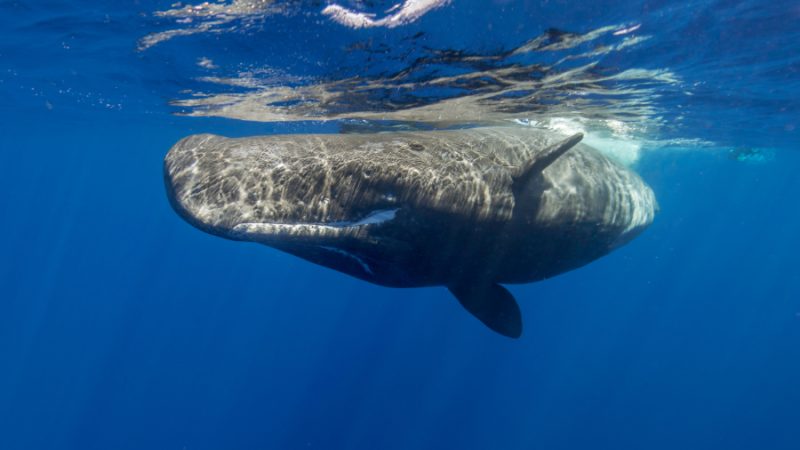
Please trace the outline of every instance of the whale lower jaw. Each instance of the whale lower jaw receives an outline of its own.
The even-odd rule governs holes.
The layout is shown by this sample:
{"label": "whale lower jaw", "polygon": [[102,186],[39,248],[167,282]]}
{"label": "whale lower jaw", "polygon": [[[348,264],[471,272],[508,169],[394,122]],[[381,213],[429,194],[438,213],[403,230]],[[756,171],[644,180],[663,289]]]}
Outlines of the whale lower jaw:
{"label": "whale lower jaw", "polygon": [[321,240],[338,239],[347,236],[356,237],[365,226],[337,226],[314,224],[293,224],[271,223],[242,223],[233,227],[230,233],[231,237],[235,239],[268,243],[283,240]]}
{"label": "whale lower jaw", "polygon": [[399,208],[374,211],[360,220],[351,222],[316,223],[302,223],[292,224],[267,222],[263,223],[254,222],[250,223],[240,223],[232,228],[230,236],[236,239],[269,243],[276,240],[301,240],[321,241],[346,237],[362,237],[368,227],[383,224],[393,220]]}

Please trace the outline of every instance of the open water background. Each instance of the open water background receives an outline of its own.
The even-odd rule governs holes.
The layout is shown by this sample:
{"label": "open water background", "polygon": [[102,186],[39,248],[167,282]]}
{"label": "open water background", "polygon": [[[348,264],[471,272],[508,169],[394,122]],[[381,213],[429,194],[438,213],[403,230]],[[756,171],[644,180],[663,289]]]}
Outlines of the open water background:
{"label": "open water background", "polygon": [[[800,201],[800,139],[800,7],[792,1],[672,2],[451,2],[397,28],[350,29],[321,14],[326,2],[290,2],[274,12],[235,17],[211,31],[176,37],[141,50],[142,37],[182,26],[153,12],[170,10],[170,2],[0,1],[0,415],[0,449],[410,449],[800,449]],[[206,132],[237,136],[279,132],[336,132],[339,122],[262,122],[180,115],[194,109],[172,103],[196,94],[244,93],[275,85],[307,86],[357,75],[382,82],[409,67],[424,48],[497,56],[553,29],[580,34],[606,26],[621,30],[637,25],[648,41],[595,58],[599,73],[619,73],[627,69],[669,70],[677,83],[618,80],[604,87],[619,101],[575,102],[569,120],[591,115],[598,121],[581,124],[597,134],[626,144],[645,141],[634,167],[654,188],[662,210],[651,228],[629,245],[588,266],[541,283],[511,287],[522,307],[526,333],[516,342],[495,335],[463,311],[444,289],[395,290],[370,285],[261,246],[225,241],[191,228],[170,209],[163,188],[161,159],[172,144],[188,134]],[[431,78],[476,70],[461,58],[440,60],[416,73],[408,98],[371,93],[372,110],[385,111],[390,101],[433,104],[452,94],[444,89],[421,90]],[[522,118],[566,114],[543,98],[538,108],[516,112]],[[255,71],[259,82],[244,89],[200,79],[207,76],[251,79]],[[552,98],[569,102],[595,88],[584,80]],[[637,127],[638,133],[615,135],[601,125],[615,119]],[[756,149],[765,161],[731,159],[731,150],[741,147]],[[390,3],[352,3],[343,6],[382,14]],[[507,64],[542,65],[551,53],[539,53]],[[653,88],[627,97],[626,88]],[[606,107],[616,110],[612,118],[598,113]],[[205,56],[217,69],[197,65]]]}

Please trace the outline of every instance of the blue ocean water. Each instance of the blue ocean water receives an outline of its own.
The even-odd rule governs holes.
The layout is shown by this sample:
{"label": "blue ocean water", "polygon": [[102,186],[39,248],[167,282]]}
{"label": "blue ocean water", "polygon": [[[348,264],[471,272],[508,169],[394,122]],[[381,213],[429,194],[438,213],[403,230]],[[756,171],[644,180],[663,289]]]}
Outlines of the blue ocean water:
{"label": "blue ocean water", "polygon": [[[800,238],[798,129],[800,113],[800,6],[790,1],[585,2],[565,1],[452,1],[403,22],[353,28],[322,12],[330,3],[249,1],[174,6],[172,1],[118,2],[0,1],[0,137],[0,449],[259,449],[800,449]],[[525,334],[516,342],[490,332],[465,312],[443,288],[400,290],[373,286],[258,245],[225,241],[191,228],[170,209],[163,187],[162,158],[173,143],[191,133],[212,132],[229,136],[340,131],[343,122],[324,118],[406,121],[403,111],[422,106],[421,114],[453,98],[469,100],[473,92],[498,94],[496,100],[471,103],[474,121],[518,119],[585,129],[599,144],[636,149],[632,165],[653,188],[661,206],[654,225],[632,243],[583,268],[540,283],[511,286],[524,314]],[[387,18],[392,2],[353,2],[339,6]],[[345,94],[326,104],[319,92]],[[312,109],[294,93],[316,99]]]}

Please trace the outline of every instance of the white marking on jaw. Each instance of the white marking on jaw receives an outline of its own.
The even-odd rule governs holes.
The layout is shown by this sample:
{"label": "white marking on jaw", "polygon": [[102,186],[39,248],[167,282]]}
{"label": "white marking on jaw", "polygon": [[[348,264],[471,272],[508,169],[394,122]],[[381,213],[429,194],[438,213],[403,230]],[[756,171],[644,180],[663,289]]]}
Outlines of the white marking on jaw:
{"label": "white marking on jaw", "polygon": [[364,271],[370,274],[370,275],[374,275],[373,271],[367,263],[363,260],[357,256],[346,251],[335,247],[327,246],[321,246],[320,248],[339,254],[346,256],[354,260],[360,264]]}
{"label": "white marking on jaw", "polygon": [[354,227],[366,225],[379,224],[393,220],[399,208],[387,210],[379,210],[373,211],[363,218],[357,221],[343,221],[321,224],[323,225],[341,228],[350,227]]}

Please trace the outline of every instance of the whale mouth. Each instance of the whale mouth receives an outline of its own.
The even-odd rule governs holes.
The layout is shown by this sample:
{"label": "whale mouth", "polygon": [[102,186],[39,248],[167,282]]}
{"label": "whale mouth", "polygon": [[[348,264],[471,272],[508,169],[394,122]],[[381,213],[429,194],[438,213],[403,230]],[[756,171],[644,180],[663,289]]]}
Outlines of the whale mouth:
{"label": "whale mouth", "polygon": [[235,225],[232,229],[232,237],[240,239],[267,243],[279,240],[318,240],[335,239],[347,236],[354,236],[369,228],[386,224],[394,220],[400,208],[384,209],[373,211],[357,221],[343,221],[319,223],[287,223],[265,222],[245,222]]}

